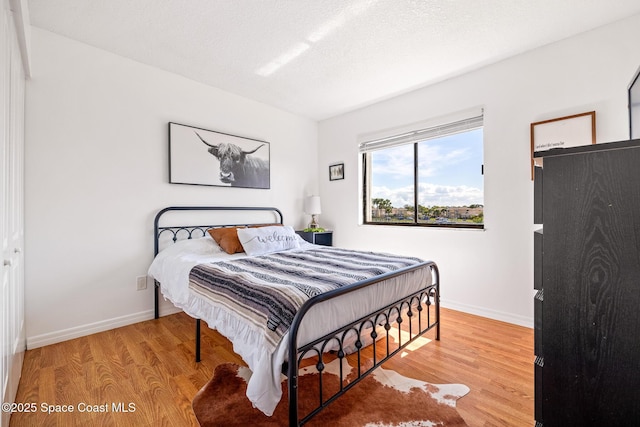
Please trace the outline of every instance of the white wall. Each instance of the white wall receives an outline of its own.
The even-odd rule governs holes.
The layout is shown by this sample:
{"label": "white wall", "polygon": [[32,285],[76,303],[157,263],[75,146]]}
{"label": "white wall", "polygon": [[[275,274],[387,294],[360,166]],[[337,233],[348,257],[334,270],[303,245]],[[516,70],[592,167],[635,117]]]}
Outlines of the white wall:
{"label": "white wall", "polygon": [[[530,123],[589,111],[596,110],[597,143],[628,139],[627,86],[640,63],[640,14],[625,20],[518,56],[478,70],[356,111],[323,121],[319,125],[319,168],[323,213],[319,222],[334,229],[334,243],[341,246],[412,254],[436,261],[441,268],[443,305],[494,318],[528,326],[533,324],[533,293],[532,182],[530,178]],[[356,142],[358,135],[400,126],[456,112],[475,106],[484,106],[485,230],[481,231],[358,225],[360,200],[359,159]],[[328,165],[338,161],[345,162],[345,180],[328,182]]]}
{"label": "white wall", "polygon": [[[25,191],[26,226],[25,261],[27,339],[30,348],[152,317],[152,289],[135,291],[136,277],[145,274],[152,257],[152,221],[156,211],[165,206],[190,204],[271,205],[282,208],[287,223],[299,227],[308,219],[301,214],[303,196],[321,191],[323,210],[320,223],[335,230],[335,245],[412,254],[437,261],[442,273],[443,305],[524,325],[532,325],[532,185],[529,174],[529,123],[596,109],[598,143],[628,138],[626,88],[639,63],[640,15],[620,22],[318,124],[314,122],[76,42],[36,28],[32,32],[32,79],[27,83]],[[474,107],[485,106],[485,231],[470,231],[363,226],[358,224],[360,193],[356,136]],[[168,184],[167,124],[172,121],[269,141],[271,145],[272,174],[270,190],[232,189]],[[339,160],[345,162],[345,180],[328,182],[328,165]],[[168,313],[171,305],[163,304],[162,313]]]}
{"label": "white wall", "polygon": [[[28,344],[31,348],[152,317],[152,285],[145,291],[136,291],[136,277],[145,275],[153,256],[152,221],[157,210],[170,205],[256,205],[280,207],[287,225],[303,226],[302,198],[318,191],[316,162],[317,152],[317,123],[198,83],[35,28],[32,34],[32,78],[27,84],[26,137],[26,310]],[[168,121],[265,140],[271,143],[271,190],[258,190],[168,184]],[[161,312],[166,313],[171,305],[164,304]]]}

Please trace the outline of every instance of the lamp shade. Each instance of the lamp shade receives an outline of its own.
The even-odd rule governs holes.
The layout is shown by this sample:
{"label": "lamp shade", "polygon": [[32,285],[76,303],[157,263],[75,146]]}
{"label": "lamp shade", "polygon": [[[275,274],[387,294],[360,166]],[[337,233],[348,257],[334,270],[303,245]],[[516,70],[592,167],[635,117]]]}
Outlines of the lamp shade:
{"label": "lamp shade", "polygon": [[304,203],[304,212],[308,214],[321,214],[321,206],[320,197],[318,196],[309,196],[305,198]]}

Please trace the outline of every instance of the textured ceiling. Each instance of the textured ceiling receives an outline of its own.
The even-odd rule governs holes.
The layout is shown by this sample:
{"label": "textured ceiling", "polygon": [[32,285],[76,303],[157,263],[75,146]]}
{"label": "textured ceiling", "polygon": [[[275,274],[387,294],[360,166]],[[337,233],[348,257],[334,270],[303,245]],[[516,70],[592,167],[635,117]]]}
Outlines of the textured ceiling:
{"label": "textured ceiling", "polygon": [[303,0],[27,0],[32,25],[266,104],[318,120],[349,111],[477,68],[546,44],[640,13],[640,0]]}

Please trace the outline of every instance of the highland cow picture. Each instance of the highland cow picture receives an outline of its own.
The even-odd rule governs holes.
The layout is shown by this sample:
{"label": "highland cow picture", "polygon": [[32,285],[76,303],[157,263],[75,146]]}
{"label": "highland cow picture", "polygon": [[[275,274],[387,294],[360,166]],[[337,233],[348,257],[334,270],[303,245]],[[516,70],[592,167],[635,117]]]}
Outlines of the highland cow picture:
{"label": "highland cow picture", "polygon": [[247,188],[270,189],[270,147],[268,142],[175,123],[169,123],[169,183]]}

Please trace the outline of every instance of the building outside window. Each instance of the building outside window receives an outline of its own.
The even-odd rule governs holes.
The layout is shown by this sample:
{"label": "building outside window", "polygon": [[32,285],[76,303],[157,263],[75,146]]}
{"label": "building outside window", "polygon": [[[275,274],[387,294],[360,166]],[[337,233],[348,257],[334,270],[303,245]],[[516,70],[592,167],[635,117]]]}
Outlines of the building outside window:
{"label": "building outside window", "polygon": [[406,225],[417,225],[441,227],[483,228],[484,220],[483,163],[483,115],[475,116],[385,137],[368,140],[360,144],[363,166],[363,216],[365,224]]}

